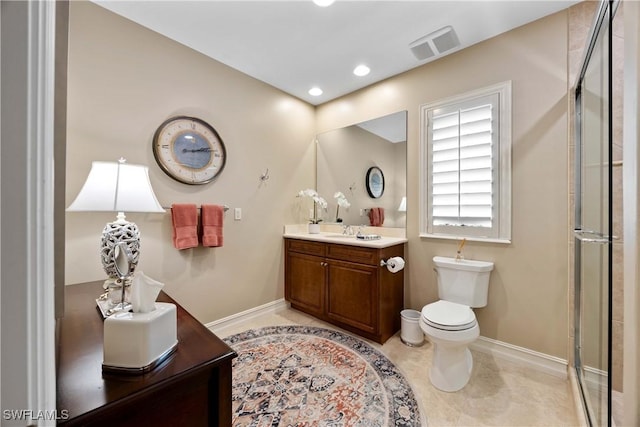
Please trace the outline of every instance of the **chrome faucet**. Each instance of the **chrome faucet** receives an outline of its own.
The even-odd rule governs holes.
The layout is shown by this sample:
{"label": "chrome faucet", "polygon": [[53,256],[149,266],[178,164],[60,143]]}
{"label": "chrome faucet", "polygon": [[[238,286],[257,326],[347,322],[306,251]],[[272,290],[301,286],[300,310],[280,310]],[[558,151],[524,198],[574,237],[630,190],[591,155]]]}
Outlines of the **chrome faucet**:
{"label": "chrome faucet", "polygon": [[347,224],[343,225],[342,226],[343,230],[342,234],[344,235],[348,235],[350,236],[354,234],[351,225],[345,225]]}

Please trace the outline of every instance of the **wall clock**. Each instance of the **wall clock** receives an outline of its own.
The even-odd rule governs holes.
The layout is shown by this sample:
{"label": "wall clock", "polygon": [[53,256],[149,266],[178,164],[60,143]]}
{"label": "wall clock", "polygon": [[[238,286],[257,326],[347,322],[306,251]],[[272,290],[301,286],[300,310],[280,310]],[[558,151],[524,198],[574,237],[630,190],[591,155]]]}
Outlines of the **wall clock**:
{"label": "wall clock", "polygon": [[370,197],[374,198],[378,198],[382,196],[385,187],[385,183],[384,176],[380,168],[375,166],[371,167],[367,170],[365,183],[367,191]]}
{"label": "wall clock", "polygon": [[209,183],[219,176],[224,168],[226,160],[226,150],[222,140],[214,128],[204,121],[195,117],[179,116],[168,119],[158,127],[153,138],[153,154],[158,164],[164,172],[172,178],[182,183],[195,185]]}

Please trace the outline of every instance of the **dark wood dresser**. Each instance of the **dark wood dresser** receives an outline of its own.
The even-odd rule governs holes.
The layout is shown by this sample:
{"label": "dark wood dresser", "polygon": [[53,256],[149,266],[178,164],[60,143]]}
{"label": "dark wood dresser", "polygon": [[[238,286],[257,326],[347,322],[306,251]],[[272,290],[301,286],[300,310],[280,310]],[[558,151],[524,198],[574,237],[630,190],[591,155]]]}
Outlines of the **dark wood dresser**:
{"label": "dark wood dresser", "polygon": [[60,425],[69,426],[182,426],[231,426],[232,359],[237,355],[232,349],[193,317],[162,291],[156,301],[174,303],[177,308],[177,351],[167,360],[150,372],[140,375],[107,374],[102,372],[103,350],[103,321],[96,307],[95,298],[102,293],[102,281],[66,286],[65,291],[65,315],[57,322],[57,407]]}

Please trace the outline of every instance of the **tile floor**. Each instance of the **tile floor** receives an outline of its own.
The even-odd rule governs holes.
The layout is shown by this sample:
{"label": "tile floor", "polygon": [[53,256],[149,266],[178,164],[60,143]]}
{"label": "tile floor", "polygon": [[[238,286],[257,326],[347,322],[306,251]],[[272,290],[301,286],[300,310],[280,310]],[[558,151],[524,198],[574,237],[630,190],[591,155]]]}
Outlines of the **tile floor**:
{"label": "tile floor", "polygon": [[[432,344],[426,341],[422,347],[409,347],[403,344],[397,334],[382,345],[367,341],[381,351],[401,370],[409,381],[430,427],[449,426],[531,426],[548,427],[581,425],[576,415],[570,382],[479,352],[473,352],[474,368],[470,382],[458,393],[441,392],[432,386],[427,377],[432,355]],[[314,326],[338,329],[333,326],[293,309],[286,309],[276,313],[264,314],[245,322],[213,330],[221,338],[253,328],[289,324]]]}

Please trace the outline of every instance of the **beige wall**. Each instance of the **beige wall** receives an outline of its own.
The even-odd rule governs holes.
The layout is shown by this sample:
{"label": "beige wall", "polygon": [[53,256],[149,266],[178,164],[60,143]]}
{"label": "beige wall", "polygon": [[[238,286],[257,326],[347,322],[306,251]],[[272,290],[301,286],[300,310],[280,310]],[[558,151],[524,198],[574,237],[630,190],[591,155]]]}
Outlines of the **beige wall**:
{"label": "beige wall", "polygon": [[[115,160],[123,155],[129,162],[149,165],[151,183],[161,203],[166,206],[176,202],[201,204],[212,203],[242,208],[243,220],[233,221],[233,211],[225,215],[224,247],[178,251],[172,247],[170,214],[131,214],[127,217],[139,225],[142,235],[142,253],[139,268],[152,277],[165,282],[165,290],[200,320],[206,323],[283,297],[282,229],[285,223],[298,222],[293,207],[297,190],[314,186],[314,108],[309,105],[88,2],[70,2],[67,174],[66,198],[68,206],[78,192],[88,173],[92,160]],[[225,169],[216,182],[202,186],[189,186],[176,182],[163,173],[154,161],[150,143],[155,130],[166,118],[182,114],[200,117],[215,127],[225,142],[228,158]],[[100,233],[105,223],[114,219],[115,215],[103,213],[66,213],[66,280],[68,284],[105,278],[97,255]],[[268,168],[270,179],[262,184],[259,178]]]}
{"label": "beige wall", "polygon": [[[129,215],[143,230],[141,270],[166,283],[166,290],[204,323],[283,297],[282,224],[301,221],[294,213],[293,196],[301,189],[314,186],[314,118],[318,133],[402,110],[408,110],[408,273],[406,277],[406,305],[416,309],[437,298],[431,260],[434,255],[453,255],[457,243],[418,238],[418,199],[419,105],[505,80],[513,80],[513,242],[509,245],[467,243],[466,257],[495,261],[488,306],[477,310],[482,335],[560,357],[567,358],[567,113],[567,14],[562,12],[316,108],[312,107],[93,5],[74,1],[71,6],[67,188],[68,204],[78,192],[93,159],[109,160],[124,155],[131,162],[149,164],[152,183],[161,202],[222,203],[243,209],[244,219],[238,223],[227,213],[224,248],[177,251],[171,245],[170,215]],[[214,125],[226,143],[229,159],[225,170],[217,182],[203,187],[186,186],[169,179],[155,164],[151,151],[151,138],[159,123],[176,114],[194,114]],[[100,229],[113,215],[67,213],[67,283],[103,278],[96,251]],[[261,186],[258,177],[268,167],[272,178]]]}
{"label": "beige wall", "polygon": [[418,238],[418,200],[419,105],[507,80],[513,81],[512,244],[506,245],[469,242],[465,249],[465,257],[493,261],[495,265],[491,280],[488,307],[476,310],[482,335],[491,338],[563,358],[567,358],[567,297],[568,253],[567,230],[568,201],[567,178],[567,12],[561,12],[324,105],[317,108],[317,127],[320,132],[404,109],[408,110],[408,172],[407,193],[409,201],[407,214],[408,258],[406,280],[406,306],[417,309],[438,298],[431,260],[434,255],[454,256],[457,242]]}

